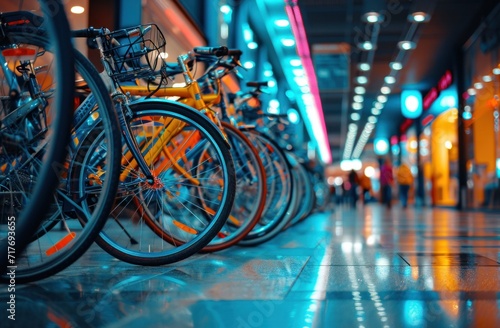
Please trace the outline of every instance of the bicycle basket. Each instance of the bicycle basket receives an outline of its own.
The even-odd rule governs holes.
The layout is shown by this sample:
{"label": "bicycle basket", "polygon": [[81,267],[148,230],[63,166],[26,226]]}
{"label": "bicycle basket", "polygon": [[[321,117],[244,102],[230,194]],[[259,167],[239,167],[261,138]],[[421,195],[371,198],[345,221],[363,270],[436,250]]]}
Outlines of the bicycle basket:
{"label": "bicycle basket", "polygon": [[108,64],[110,75],[115,81],[120,82],[128,81],[139,78],[155,78],[159,73],[159,71],[164,65],[163,57],[165,53],[165,48],[166,42],[162,33],[159,29],[156,24],[146,24],[110,32],[103,37],[104,54],[105,60]]}

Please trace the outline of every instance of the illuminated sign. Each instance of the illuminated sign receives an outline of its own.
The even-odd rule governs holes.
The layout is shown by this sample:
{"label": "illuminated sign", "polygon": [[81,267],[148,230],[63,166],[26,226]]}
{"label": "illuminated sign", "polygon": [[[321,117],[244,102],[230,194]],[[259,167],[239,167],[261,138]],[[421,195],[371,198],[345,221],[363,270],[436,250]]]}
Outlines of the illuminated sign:
{"label": "illuminated sign", "polygon": [[374,145],[374,150],[377,155],[384,155],[388,153],[389,148],[389,144],[387,140],[382,138],[378,138],[380,139],[376,139]]}
{"label": "illuminated sign", "polygon": [[426,110],[430,108],[433,103],[439,96],[440,92],[450,87],[453,82],[453,79],[452,74],[448,69],[438,82],[437,86],[433,88],[428,92],[424,98],[423,102],[423,106],[424,110]]}
{"label": "illuminated sign", "polygon": [[432,114],[427,115],[423,120],[422,118],[422,126],[426,126],[427,125],[433,121],[434,117]]}
{"label": "illuminated sign", "polygon": [[401,96],[401,108],[403,116],[407,118],[413,119],[417,118],[421,115],[422,111],[422,97],[420,92],[415,90],[403,90]]}
{"label": "illuminated sign", "polygon": [[[423,101],[423,111],[428,110],[434,102],[439,96],[441,92],[451,86],[453,82],[453,77],[451,71],[447,70],[438,82],[437,86],[433,88],[424,96]],[[401,134],[405,133],[407,129],[411,126],[413,122],[411,118],[407,118],[400,126],[400,132]]]}

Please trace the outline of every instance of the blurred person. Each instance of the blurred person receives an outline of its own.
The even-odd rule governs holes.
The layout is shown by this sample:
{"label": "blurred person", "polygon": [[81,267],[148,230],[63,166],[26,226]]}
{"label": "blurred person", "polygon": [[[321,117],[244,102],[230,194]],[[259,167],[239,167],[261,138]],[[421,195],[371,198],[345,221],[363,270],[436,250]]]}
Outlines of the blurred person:
{"label": "blurred person", "polygon": [[371,179],[363,173],[361,175],[359,179],[359,183],[362,190],[361,194],[362,198],[363,204],[366,204],[371,198],[372,187],[371,183]]}
{"label": "blurred person", "polygon": [[393,169],[392,164],[390,158],[387,157],[381,167],[380,172],[380,182],[382,194],[382,203],[386,205],[387,208],[391,208],[392,192],[392,186],[394,182]]}
{"label": "blurred person", "polygon": [[399,197],[403,208],[406,208],[408,204],[408,197],[409,191],[413,183],[414,179],[410,167],[404,163],[400,165],[400,166],[397,172],[397,180],[399,187]]}
{"label": "blurred person", "polygon": [[356,205],[358,197],[357,191],[359,183],[359,178],[355,170],[351,170],[351,171],[348,176],[348,180],[350,185],[349,196],[349,205],[352,207],[356,207]]}

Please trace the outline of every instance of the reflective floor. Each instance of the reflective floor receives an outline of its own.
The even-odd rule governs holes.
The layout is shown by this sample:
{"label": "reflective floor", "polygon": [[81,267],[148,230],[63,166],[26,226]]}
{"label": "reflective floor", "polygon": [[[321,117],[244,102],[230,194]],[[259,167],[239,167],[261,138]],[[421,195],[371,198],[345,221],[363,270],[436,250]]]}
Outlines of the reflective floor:
{"label": "reflective floor", "polygon": [[[236,247],[219,253],[200,255],[180,263],[164,267],[141,267],[126,264],[113,259],[98,248],[93,248],[76,264],[54,277],[18,288],[16,292],[16,327],[280,327],[467,327],[500,327],[500,216],[494,213],[460,212],[448,209],[403,209],[396,207],[388,210],[375,203],[355,209],[339,208],[327,213],[317,213],[265,244],[250,248]],[[0,300],[5,304],[5,293]]]}

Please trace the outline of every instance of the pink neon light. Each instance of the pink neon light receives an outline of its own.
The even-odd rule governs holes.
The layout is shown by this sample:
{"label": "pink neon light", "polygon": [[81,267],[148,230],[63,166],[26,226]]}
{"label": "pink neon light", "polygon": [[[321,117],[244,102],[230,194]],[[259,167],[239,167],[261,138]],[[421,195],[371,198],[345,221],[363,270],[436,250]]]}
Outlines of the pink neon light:
{"label": "pink neon light", "polygon": [[322,127],[324,140],[323,141],[327,147],[327,154],[325,154],[325,162],[330,163],[332,159],[329,144],[322,106],[319,94],[319,89],[317,84],[317,80],[313,64],[311,58],[306,34],[300,10],[297,3],[297,0],[285,0],[286,6],[286,12],[291,23],[292,31],[295,37],[298,55],[301,59],[304,69],[309,81],[310,92],[313,96],[317,111],[318,116]]}

